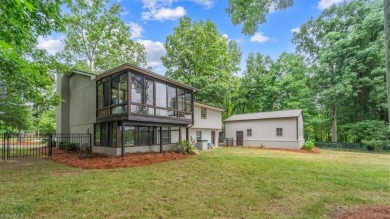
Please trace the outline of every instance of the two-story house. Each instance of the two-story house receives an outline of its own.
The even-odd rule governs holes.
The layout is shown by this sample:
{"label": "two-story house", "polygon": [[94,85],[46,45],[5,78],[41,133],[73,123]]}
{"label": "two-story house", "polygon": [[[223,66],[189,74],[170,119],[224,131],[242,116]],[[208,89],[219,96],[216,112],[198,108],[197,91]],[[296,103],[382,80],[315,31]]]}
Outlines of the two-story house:
{"label": "two-story house", "polygon": [[216,134],[222,127],[221,115],[222,109],[195,102],[194,97],[196,89],[152,72],[129,64],[125,64],[98,75],[74,70],[70,75],[58,75],[57,82],[57,92],[63,100],[57,108],[57,133],[92,133],[93,139],[92,143],[94,152],[116,155],[132,152],[143,152],[172,150],[175,144],[180,140],[195,138],[206,140],[217,146]]}

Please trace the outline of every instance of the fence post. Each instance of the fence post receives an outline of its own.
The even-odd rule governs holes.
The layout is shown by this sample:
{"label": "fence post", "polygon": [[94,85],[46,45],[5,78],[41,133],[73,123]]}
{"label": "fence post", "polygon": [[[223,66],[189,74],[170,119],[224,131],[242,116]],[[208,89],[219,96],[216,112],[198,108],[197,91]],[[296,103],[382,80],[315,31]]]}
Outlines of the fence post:
{"label": "fence post", "polygon": [[88,153],[91,154],[92,154],[92,133],[89,133],[89,146]]}
{"label": "fence post", "polygon": [[7,142],[6,145],[7,143],[7,148],[6,157],[7,155],[6,159],[9,160],[10,158],[10,147],[9,138],[9,134],[7,133],[5,134]]}
{"label": "fence post", "polygon": [[5,150],[5,133],[3,133],[2,136],[2,158],[5,162],[6,158],[5,155],[6,157]]}
{"label": "fence post", "polygon": [[48,156],[52,156],[52,134],[49,134],[48,147]]}

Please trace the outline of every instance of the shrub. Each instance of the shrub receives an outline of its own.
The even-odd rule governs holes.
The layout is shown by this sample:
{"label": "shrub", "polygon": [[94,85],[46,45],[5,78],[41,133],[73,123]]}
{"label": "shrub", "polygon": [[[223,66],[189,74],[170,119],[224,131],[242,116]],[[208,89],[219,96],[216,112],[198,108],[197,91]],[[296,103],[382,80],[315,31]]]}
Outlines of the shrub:
{"label": "shrub", "polygon": [[60,142],[59,144],[59,148],[62,149],[69,151],[78,151],[79,149],[79,145],[78,143],[64,142]]}
{"label": "shrub", "polygon": [[390,144],[389,140],[390,132],[388,125],[384,121],[372,120],[365,120],[355,124],[350,130],[350,134],[356,139],[356,141],[361,143],[366,146],[368,150],[373,150],[378,151],[383,150],[386,146]]}
{"label": "shrub", "polygon": [[308,150],[313,150],[315,146],[313,140],[311,138],[307,138],[309,139],[305,141],[307,142],[305,142],[303,147]]}
{"label": "shrub", "polygon": [[178,142],[178,147],[177,152],[181,153],[196,154],[198,153],[194,145],[188,140],[183,140]]}

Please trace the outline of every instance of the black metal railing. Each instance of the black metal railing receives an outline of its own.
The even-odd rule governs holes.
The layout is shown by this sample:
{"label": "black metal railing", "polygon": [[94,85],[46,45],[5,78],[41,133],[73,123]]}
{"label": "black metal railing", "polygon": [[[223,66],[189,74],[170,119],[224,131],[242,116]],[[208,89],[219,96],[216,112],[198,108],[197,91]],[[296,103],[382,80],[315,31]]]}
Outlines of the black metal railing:
{"label": "black metal railing", "polygon": [[53,154],[74,153],[87,154],[91,154],[91,134],[51,134],[9,133],[0,134],[0,142],[1,144],[0,157],[2,160],[21,159],[31,157],[39,157],[52,156]]}
{"label": "black metal railing", "polygon": [[233,138],[225,138],[226,144],[226,146],[234,146],[234,142]]}

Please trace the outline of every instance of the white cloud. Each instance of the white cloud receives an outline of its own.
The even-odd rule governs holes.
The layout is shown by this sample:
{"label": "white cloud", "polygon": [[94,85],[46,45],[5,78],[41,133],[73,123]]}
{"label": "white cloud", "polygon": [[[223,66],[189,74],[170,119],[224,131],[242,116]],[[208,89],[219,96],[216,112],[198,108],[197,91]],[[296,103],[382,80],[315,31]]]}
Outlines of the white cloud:
{"label": "white cloud", "polygon": [[60,37],[56,39],[51,37],[38,37],[38,43],[37,48],[46,50],[49,54],[53,55],[63,50],[64,48],[64,42],[62,41],[63,37],[63,36]]}
{"label": "white cloud", "polygon": [[209,9],[213,7],[215,3],[215,1],[213,0],[193,0],[191,1],[195,3],[203,6],[207,9]]}
{"label": "white cloud", "polygon": [[317,7],[318,9],[323,10],[329,8],[334,4],[338,4],[343,2],[345,0],[320,0]]}
{"label": "white cloud", "polygon": [[147,58],[146,56],[147,61],[147,65],[148,67],[152,67],[152,70],[156,72],[162,74],[160,73],[164,74],[164,72],[157,72],[157,70],[161,71],[165,69],[162,64],[161,57],[166,54],[166,51],[164,46],[162,42],[157,41],[145,40],[137,40],[138,43],[140,43],[144,46],[147,53]]}
{"label": "white cloud", "polygon": [[295,33],[300,33],[300,27],[297,27],[290,30],[292,31],[290,32]]}
{"label": "white cloud", "polygon": [[222,36],[227,39],[229,38],[227,34],[223,34]]}
{"label": "white cloud", "polygon": [[142,36],[143,28],[139,24],[132,22],[131,22],[127,24],[130,28],[131,35],[132,35],[131,37],[132,39],[139,38]]}
{"label": "white cloud", "polygon": [[204,6],[204,8],[209,9],[213,7],[216,1],[217,0],[142,0],[143,5],[143,9],[146,9],[141,14],[143,20],[161,20],[159,21],[168,20],[174,20],[178,19],[183,16],[186,15],[186,11],[183,6],[172,7],[173,3],[176,3],[182,1],[190,1],[196,4],[198,4]]}
{"label": "white cloud", "polygon": [[255,42],[264,43],[269,41],[270,39],[271,38],[262,34],[264,33],[260,32],[258,32],[254,34],[250,39],[251,42]]}
{"label": "white cloud", "polygon": [[179,18],[184,16],[186,13],[185,9],[183,7],[179,6],[175,8],[160,8],[156,10],[151,10],[147,12],[142,12],[142,19],[145,20],[157,20],[161,21],[168,20],[175,20]]}

